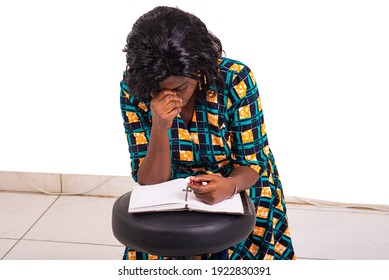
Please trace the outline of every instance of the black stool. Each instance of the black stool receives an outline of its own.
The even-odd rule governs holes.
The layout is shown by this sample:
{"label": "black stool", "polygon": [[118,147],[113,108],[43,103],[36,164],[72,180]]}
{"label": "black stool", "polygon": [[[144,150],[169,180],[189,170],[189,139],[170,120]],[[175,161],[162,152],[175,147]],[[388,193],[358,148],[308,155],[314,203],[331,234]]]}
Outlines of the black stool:
{"label": "black stool", "polygon": [[203,213],[188,211],[159,212],[137,213],[128,213],[128,209],[131,193],[129,192],[117,199],[113,206],[112,225],[114,235],[122,244],[135,250],[155,255],[174,257],[184,257],[219,252],[246,239],[253,229],[255,222],[255,212],[253,203],[248,198],[248,215],[235,215],[225,214]]}

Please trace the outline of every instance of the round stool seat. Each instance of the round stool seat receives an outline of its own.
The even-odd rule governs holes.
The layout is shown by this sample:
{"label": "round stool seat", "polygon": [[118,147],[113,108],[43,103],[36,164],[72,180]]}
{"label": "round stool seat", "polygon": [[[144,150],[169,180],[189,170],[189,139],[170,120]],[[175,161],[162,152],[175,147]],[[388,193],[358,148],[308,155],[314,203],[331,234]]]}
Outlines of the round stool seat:
{"label": "round stool seat", "polygon": [[249,200],[250,215],[235,215],[225,214],[203,213],[188,211],[159,212],[137,213],[128,213],[128,209],[131,193],[129,192],[117,199],[113,206],[112,225],[114,235],[120,243],[128,247],[135,250],[155,255],[180,257],[219,252],[246,239],[253,229],[255,222],[255,213],[253,203]]}

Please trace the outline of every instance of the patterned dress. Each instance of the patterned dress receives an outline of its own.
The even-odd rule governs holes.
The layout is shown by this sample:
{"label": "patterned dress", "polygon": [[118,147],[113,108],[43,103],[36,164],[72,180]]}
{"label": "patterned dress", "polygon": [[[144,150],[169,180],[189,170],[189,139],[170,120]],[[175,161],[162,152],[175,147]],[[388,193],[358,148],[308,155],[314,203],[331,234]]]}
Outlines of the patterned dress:
{"label": "patterned dress", "polygon": [[[256,223],[250,236],[240,243],[228,248],[228,259],[295,259],[294,251],[288,226],[285,203],[280,179],[273,155],[268,144],[268,138],[266,133],[262,108],[257,86],[251,70],[241,62],[222,57],[219,62],[219,71],[225,79],[225,87],[223,91],[214,91],[202,100],[197,98],[191,124],[188,128],[185,123],[179,116],[174,119],[169,134],[172,165],[171,179],[185,177],[203,172],[228,177],[236,166],[248,166],[259,173],[260,177],[256,183],[246,191],[256,207]],[[152,123],[152,117],[149,102],[142,102],[134,96],[130,94],[127,86],[121,81],[121,109],[131,157],[132,175],[137,182],[137,171],[147,152]],[[164,256],[155,256],[126,248],[124,259],[164,259]],[[206,259],[209,255],[201,257]]]}

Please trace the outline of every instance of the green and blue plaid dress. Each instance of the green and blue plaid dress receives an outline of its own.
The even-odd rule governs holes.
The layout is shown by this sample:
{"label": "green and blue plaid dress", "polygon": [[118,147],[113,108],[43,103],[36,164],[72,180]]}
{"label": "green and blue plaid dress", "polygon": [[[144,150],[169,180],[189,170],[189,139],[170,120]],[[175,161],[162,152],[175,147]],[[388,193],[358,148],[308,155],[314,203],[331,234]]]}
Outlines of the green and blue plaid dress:
{"label": "green and blue plaid dress", "polygon": [[[241,62],[222,57],[219,64],[219,71],[225,79],[225,87],[222,91],[214,89],[213,93],[209,94],[203,99],[196,100],[195,109],[190,127],[186,127],[185,122],[178,116],[173,120],[173,124],[169,132],[172,170],[171,179],[190,176],[202,172],[228,177],[234,168],[238,166],[248,166],[260,174],[259,180],[251,188],[246,191],[256,207],[256,223],[250,236],[240,243],[228,248],[228,259],[295,259],[286,213],[286,208],[280,179],[273,155],[268,143],[260,97],[256,83],[251,70]],[[132,175],[137,182],[137,171],[147,153],[152,123],[152,117],[149,102],[143,102],[129,93],[129,88],[121,81],[121,109],[131,157]],[[126,248],[124,259],[164,259],[164,256],[156,256],[136,251]],[[209,254],[198,258],[208,258]],[[218,258],[214,255],[210,258]]]}

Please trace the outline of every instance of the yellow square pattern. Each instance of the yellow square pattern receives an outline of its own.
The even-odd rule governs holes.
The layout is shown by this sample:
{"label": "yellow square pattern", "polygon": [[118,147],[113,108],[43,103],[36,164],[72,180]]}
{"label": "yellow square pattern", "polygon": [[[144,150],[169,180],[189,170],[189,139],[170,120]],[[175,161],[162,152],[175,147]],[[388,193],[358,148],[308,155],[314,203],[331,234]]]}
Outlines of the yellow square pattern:
{"label": "yellow square pattern", "polygon": [[195,144],[199,144],[199,138],[198,133],[190,133],[191,138],[192,140]]}
{"label": "yellow square pattern", "polygon": [[236,91],[240,98],[242,98],[246,95],[247,87],[243,79],[241,82],[234,87]]}
{"label": "yellow square pattern", "polygon": [[280,199],[279,198],[279,202],[277,206],[275,207],[278,209],[282,211],[284,211],[284,208],[282,202],[282,197],[281,190],[279,189],[277,189],[277,194]]}
{"label": "yellow square pattern", "polygon": [[273,218],[273,227],[275,228],[278,222],[278,219],[277,218]]}
{"label": "yellow square pattern", "polygon": [[128,251],[127,259],[130,260],[136,260],[136,252],[134,251]]}
{"label": "yellow square pattern", "polygon": [[264,207],[258,206],[256,215],[258,215],[256,216],[264,219],[267,219],[268,215],[268,211],[269,209]]}
{"label": "yellow square pattern", "polygon": [[252,72],[250,71],[249,75],[253,83],[254,86],[256,83],[256,81]]}
{"label": "yellow square pattern", "polygon": [[217,95],[215,94],[208,94],[207,97],[207,101],[213,103],[217,103]]}
{"label": "yellow square pattern", "polygon": [[274,184],[274,181],[273,176],[271,173],[268,178],[269,182],[273,184]]}
{"label": "yellow square pattern", "polygon": [[[216,155],[215,157],[216,161],[220,162],[221,161],[225,160],[226,159],[226,155],[222,154],[223,155]],[[225,165],[224,163],[223,165]]]}
{"label": "yellow square pattern", "polygon": [[281,202],[279,202],[277,206],[275,207],[281,211],[284,211],[284,208]]}
{"label": "yellow square pattern", "polygon": [[189,130],[179,128],[178,131],[179,138],[180,140],[184,140],[191,141],[191,137],[188,131]]}
{"label": "yellow square pattern", "polygon": [[148,111],[147,107],[144,102],[140,102],[138,105],[140,108],[146,112]]}
{"label": "yellow square pattern", "polygon": [[284,234],[285,236],[290,237],[290,232],[289,227],[285,230]]}
{"label": "yellow square pattern", "polygon": [[125,96],[126,99],[129,99],[130,97],[130,96],[127,92],[123,90],[123,92]]}
{"label": "yellow square pattern", "polygon": [[153,255],[149,254],[148,257],[149,260],[158,260],[158,256],[157,255]]}
{"label": "yellow square pattern", "polygon": [[261,196],[266,197],[267,197],[271,198],[272,196],[271,188],[269,187],[263,187],[262,189]]}
{"label": "yellow square pattern", "polygon": [[253,234],[254,232],[254,235],[258,236],[263,237],[265,232],[265,228],[261,227],[259,227],[255,226],[254,229]]}
{"label": "yellow square pattern", "polygon": [[246,119],[251,117],[250,107],[251,106],[248,105],[244,106],[240,108],[239,109],[239,118],[242,119]]}
{"label": "yellow square pattern", "polygon": [[273,173],[273,165],[271,163],[270,159],[268,159],[268,163],[270,168],[270,173]]}
{"label": "yellow square pattern", "polygon": [[262,110],[262,105],[260,97],[259,99],[258,97],[257,102],[258,110]]}
{"label": "yellow square pattern", "polygon": [[252,130],[248,130],[241,133],[242,138],[242,142],[244,143],[253,142],[254,140],[253,134]]}
{"label": "yellow square pattern", "polygon": [[212,133],[211,137],[212,135],[212,145],[216,146],[220,146],[223,147],[224,145],[222,138],[214,135]]}
{"label": "yellow square pattern", "polygon": [[251,168],[257,172],[258,173],[260,173],[261,168],[259,167],[261,166],[255,165],[250,165],[250,169]]}
{"label": "yellow square pattern", "polygon": [[232,102],[229,97],[227,100],[227,107],[228,109],[232,106]]}
{"label": "yellow square pattern", "polygon": [[228,161],[223,161],[219,163],[218,166],[220,168],[228,164],[230,162]]}
{"label": "yellow square pattern", "polygon": [[240,72],[244,67],[243,65],[234,63],[229,69],[233,71]]}
{"label": "yellow square pattern", "polygon": [[233,250],[229,249],[228,250],[228,257],[230,258],[233,253]]}
{"label": "yellow square pattern", "polygon": [[216,126],[217,128],[218,124],[218,115],[210,114],[212,113],[207,113],[208,117],[208,122],[214,126]]}
{"label": "yellow square pattern", "polygon": [[261,127],[261,135],[265,135],[266,133],[266,128],[265,124],[262,124]]}
{"label": "yellow square pattern", "polygon": [[264,147],[263,150],[264,154],[267,156],[269,156],[270,150],[269,146],[268,145]]}
{"label": "yellow square pattern", "polygon": [[193,161],[193,153],[190,151],[180,151],[180,160],[185,161]]}
{"label": "yellow square pattern", "polygon": [[250,155],[246,155],[245,158],[247,161],[256,161],[257,157],[256,159],[256,154],[252,154]]}
{"label": "yellow square pattern", "polygon": [[257,245],[253,244],[252,244],[249,249],[249,252],[253,255],[255,256],[258,252],[259,248]]}
{"label": "yellow square pattern", "polygon": [[148,142],[144,132],[140,133],[134,133],[134,136],[136,140],[136,144],[138,145],[143,144],[147,144]]}
{"label": "yellow square pattern", "polygon": [[126,112],[126,115],[128,119],[128,122],[133,123],[140,122],[138,117],[136,113],[134,112]]}
{"label": "yellow square pattern", "polygon": [[275,252],[280,255],[284,254],[283,253],[286,249],[287,248],[283,245],[279,243],[277,243],[274,248]]}

